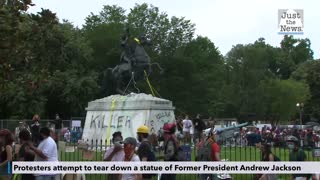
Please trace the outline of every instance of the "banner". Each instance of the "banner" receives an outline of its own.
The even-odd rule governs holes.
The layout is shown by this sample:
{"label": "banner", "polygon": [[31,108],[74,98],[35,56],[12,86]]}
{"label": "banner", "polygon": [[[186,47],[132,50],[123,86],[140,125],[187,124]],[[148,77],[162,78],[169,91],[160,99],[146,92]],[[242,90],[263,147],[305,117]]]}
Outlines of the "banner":
{"label": "banner", "polygon": [[135,174],[156,174],[160,173],[171,174],[206,174],[210,173],[247,174],[320,174],[320,162],[190,162],[186,163],[176,162],[106,162],[99,162],[13,162],[11,167],[14,174],[60,174],[64,173],[71,174],[120,174],[126,173]]}

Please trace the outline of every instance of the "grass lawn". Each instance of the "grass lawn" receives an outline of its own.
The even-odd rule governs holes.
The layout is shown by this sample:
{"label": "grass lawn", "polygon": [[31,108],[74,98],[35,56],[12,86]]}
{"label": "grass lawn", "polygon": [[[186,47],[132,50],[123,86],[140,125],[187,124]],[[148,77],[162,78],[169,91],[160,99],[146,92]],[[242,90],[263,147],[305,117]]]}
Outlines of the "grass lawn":
{"label": "grass lawn", "polygon": [[[221,147],[221,159],[227,159],[230,161],[260,161],[261,157],[260,151],[254,147]],[[92,153],[92,154],[81,151],[74,149],[74,152],[65,152],[59,151],[59,160],[62,161],[102,161],[104,152],[98,151]],[[271,150],[283,161],[289,161],[289,152],[287,149],[279,148],[275,148]],[[198,175],[186,174],[180,174],[182,175],[177,175],[176,180],[194,180],[199,179]],[[239,179],[243,180],[252,179],[253,175],[249,174],[232,174],[233,179]],[[99,175],[86,175],[87,180],[105,180],[107,179],[106,175],[98,174]],[[314,158],[312,155],[312,151],[305,151],[307,155],[307,161],[320,161],[320,158]],[[279,179],[290,179],[290,175],[279,175]],[[160,161],[163,159],[163,154],[158,152],[155,153]],[[195,160],[195,151],[193,148],[191,155],[191,160]],[[85,154],[88,157],[84,157]],[[188,163],[186,162],[180,162],[183,163]],[[157,179],[156,177],[153,179]]]}

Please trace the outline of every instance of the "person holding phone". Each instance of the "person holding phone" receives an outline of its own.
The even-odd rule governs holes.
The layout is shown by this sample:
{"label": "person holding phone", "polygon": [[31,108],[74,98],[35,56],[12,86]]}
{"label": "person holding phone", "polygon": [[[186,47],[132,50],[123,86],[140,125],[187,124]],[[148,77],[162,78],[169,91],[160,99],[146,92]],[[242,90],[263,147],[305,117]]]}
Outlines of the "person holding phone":
{"label": "person holding phone", "polygon": [[[104,161],[122,161],[125,154],[124,155],[123,144],[123,139],[122,135],[120,131],[113,133],[112,138],[112,142],[113,146],[109,148],[106,152],[104,156]],[[108,174],[108,180],[118,180],[119,178],[119,174]]]}

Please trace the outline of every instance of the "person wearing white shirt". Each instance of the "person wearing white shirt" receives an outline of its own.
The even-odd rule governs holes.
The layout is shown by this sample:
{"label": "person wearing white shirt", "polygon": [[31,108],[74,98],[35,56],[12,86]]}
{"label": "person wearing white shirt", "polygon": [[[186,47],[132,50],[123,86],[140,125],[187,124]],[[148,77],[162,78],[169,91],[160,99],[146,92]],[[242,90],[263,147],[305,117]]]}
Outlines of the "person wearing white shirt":
{"label": "person wearing white shirt", "polygon": [[193,126],[193,124],[191,120],[190,120],[188,115],[186,115],[186,116],[182,123],[183,123],[183,131],[185,143],[190,143],[191,141],[191,134],[190,136],[191,129]]}
{"label": "person wearing white shirt", "polygon": [[[135,154],[135,149],[137,146],[137,141],[136,139],[132,137],[129,137],[124,140],[124,152],[125,154],[123,158],[123,161],[140,162],[140,160],[139,156]],[[142,174],[122,174],[119,176],[119,180],[142,180]]]}
{"label": "person wearing white shirt", "polygon": [[[40,129],[40,139],[42,140],[38,146],[37,149],[32,143],[28,144],[30,145],[30,149],[34,151],[35,153],[35,161],[46,161],[57,162],[58,160],[58,155],[57,146],[55,142],[50,136],[50,130],[48,127],[44,127]],[[34,175],[36,176],[36,180],[55,180],[56,176],[56,174],[47,174],[45,175]]]}
{"label": "person wearing white shirt", "polygon": [[[120,131],[113,133],[113,135],[112,142],[114,146],[110,147],[106,152],[104,156],[104,161],[123,161],[124,153],[123,146],[123,140],[122,135]],[[118,174],[108,174],[108,180],[118,180]]]}

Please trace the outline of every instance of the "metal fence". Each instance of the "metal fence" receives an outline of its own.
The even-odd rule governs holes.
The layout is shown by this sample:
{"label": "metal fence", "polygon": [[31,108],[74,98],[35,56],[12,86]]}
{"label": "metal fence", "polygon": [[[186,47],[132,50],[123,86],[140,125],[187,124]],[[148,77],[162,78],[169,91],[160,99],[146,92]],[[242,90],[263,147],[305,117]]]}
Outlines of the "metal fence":
{"label": "metal fence", "polygon": [[[23,120],[11,119],[0,119],[0,129],[8,129],[12,132],[14,132],[16,127],[18,127],[20,124],[22,122],[30,126],[33,122],[32,120],[27,119]],[[48,124],[54,124],[55,120],[53,119],[41,119],[39,122],[41,127],[48,126]],[[70,120],[62,120],[63,127],[71,127],[71,125],[72,119]],[[84,120],[82,119],[78,119],[82,121]]]}
{"label": "metal fence", "polygon": [[[86,140],[82,143],[79,143],[71,138],[71,142],[67,142],[59,141],[58,145],[59,151],[59,161],[103,161],[103,157],[107,148],[111,145],[110,141],[107,146],[102,140]],[[229,161],[261,161],[261,154],[260,150],[256,147],[251,145],[246,140],[242,138],[233,138],[228,140],[221,142],[220,147],[220,155],[221,159]],[[274,143],[274,146],[272,146],[272,152],[283,161],[289,161],[289,151],[284,143]],[[5,128],[10,130],[13,132],[18,125],[21,120],[4,120],[0,120],[0,130]],[[306,161],[320,161],[320,157],[315,157],[315,151],[318,148],[304,147],[304,151],[307,156]],[[180,174],[176,176],[176,180],[195,180],[199,179],[199,175],[189,174]],[[153,147],[156,154],[158,161],[163,161],[164,154],[162,149],[161,142]],[[232,179],[239,179],[241,180],[254,179],[256,175],[248,174],[231,174]],[[87,174],[85,179],[94,180],[107,180],[107,175],[103,174]],[[197,145],[191,145],[191,150],[190,157],[191,161],[195,161],[197,154]],[[49,123],[51,123],[55,120],[40,120],[41,126],[45,126]],[[290,175],[288,173],[283,175],[279,175],[277,179],[290,179]],[[71,127],[71,120],[63,120],[64,127]],[[33,122],[30,120],[22,120],[29,125]],[[158,177],[154,177],[153,179],[158,179]],[[186,145],[185,144],[181,142],[182,145]],[[180,163],[186,163],[185,161]],[[60,138],[62,141],[63,137]]]}
{"label": "metal fence", "polygon": [[[102,140],[90,141],[86,140],[84,144],[60,142],[58,146],[59,146],[59,159],[62,161],[103,161],[103,157],[105,152],[109,145],[103,145],[105,144]],[[253,146],[248,146],[240,141],[242,140],[236,141],[234,139],[223,142],[220,146],[221,154],[220,153],[221,159],[232,161],[261,161],[261,152],[257,147]],[[272,147],[272,152],[283,161],[289,161],[289,151],[284,145],[279,147]],[[307,156],[307,161],[320,161],[320,157],[316,157],[314,154],[315,149],[308,149],[304,149]],[[199,179],[198,175],[188,174],[180,174],[176,176],[176,180],[194,180]],[[245,180],[250,179],[254,179],[255,175],[249,174],[231,174],[232,179],[241,179]],[[163,161],[163,151],[161,146],[155,146],[154,151],[156,154],[158,161]],[[107,175],[99,174],[97,175],[86,175],[86,179],[107,179]],[[191,161],[195,161],[195,158],[197,154],[197,146],[191,146]],[[278,179],[290,179],[290,175],[279,175]],[[233,142],[240,142],[239,144]],[[155,176],[154,179],[158,179]]]}

